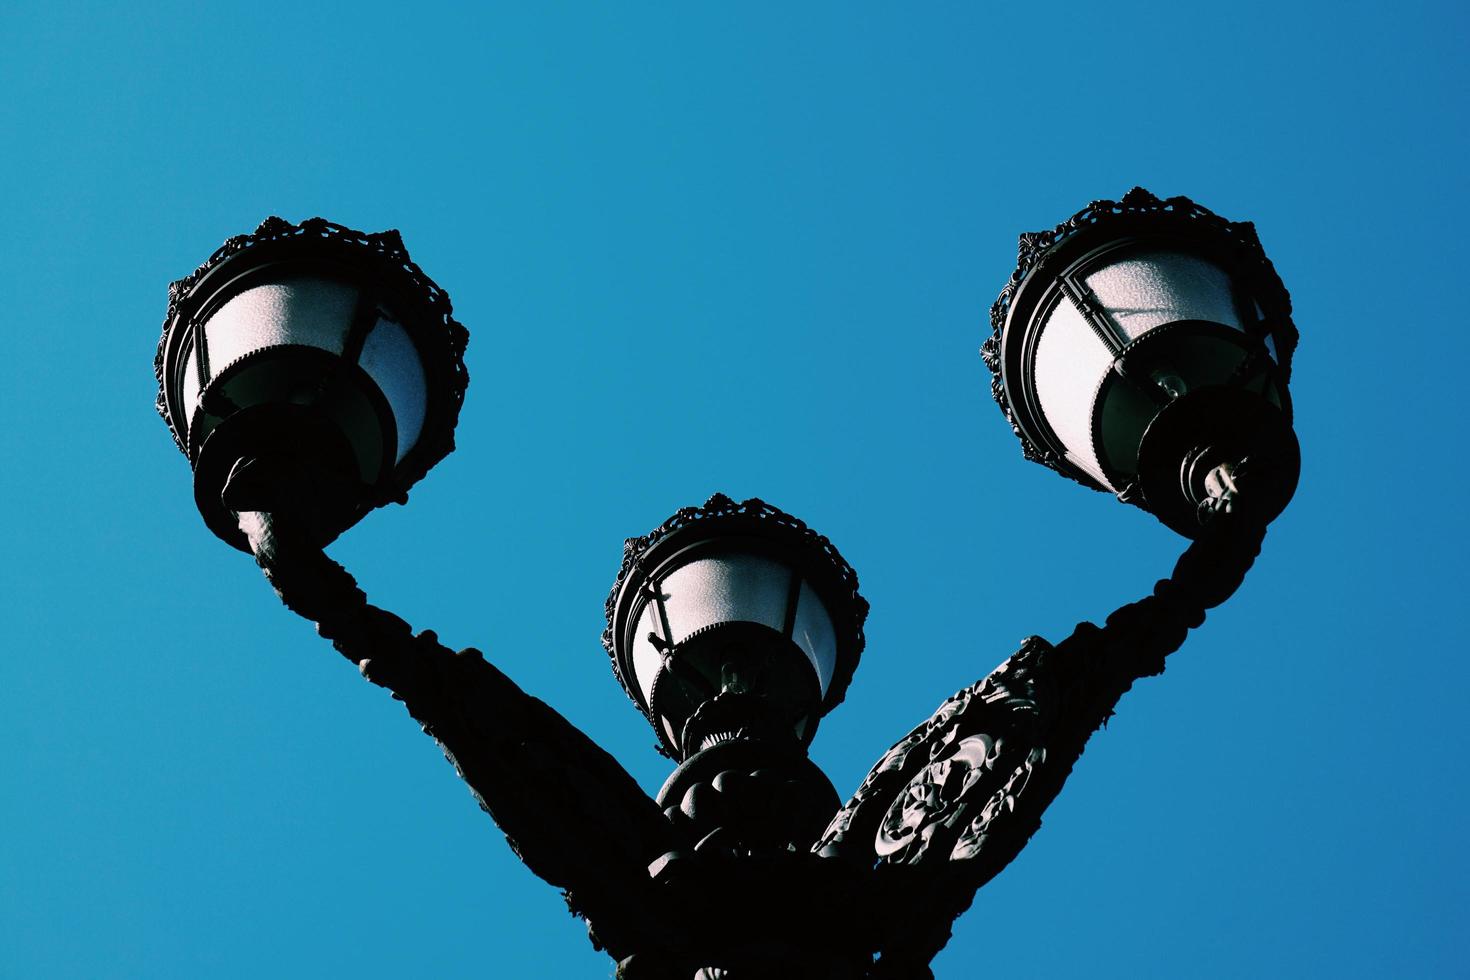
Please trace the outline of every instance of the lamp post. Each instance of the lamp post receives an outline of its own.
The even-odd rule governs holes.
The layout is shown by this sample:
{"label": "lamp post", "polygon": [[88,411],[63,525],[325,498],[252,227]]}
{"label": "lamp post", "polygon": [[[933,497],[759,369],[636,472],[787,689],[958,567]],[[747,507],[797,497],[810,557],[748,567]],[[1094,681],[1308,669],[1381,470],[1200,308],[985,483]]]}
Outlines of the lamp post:
{"label": "lamp post", "polygon": [[651,800],[618,763],[555,711],[522,691],[476,650],[452,651],[375,605],[321,548],[378,504],[397,499],[449,450],[465,385],[463,333],[444,294],[410,260],[395,232],[367,236],[317,219],[296,225],[270,218],[255,234],[230,240],[192,275],[173,285],[157,362],[160,410],[194,469],[195,497],[206,524],[225,541],[252,552],[278,594],[375,683],[391,690],[439,744],[530,869],[559,889],[625,978],[922,977],[977,891],[1025,846],[1089,739],[1136,679],[1156,674],[1208,609],[1232,595],[1257,553],[1266,525],[1289,501],[1299,466],[1286,385],[1296,336],[1287,295],[1247,224],[1232,224],[1182,198],[1160,200],[1136,188],[1119,202],[1097,202],[1052,232],[1022,236],[1019,267],[992,310],[993,333],[983,348],[997,399],[1030,458],[1148,510],[1193,541],[1154,593],[1053,644],[1036,637],[885,752],[846,804],[806,753],[822,717],[842,700],[863,651],[866,603],[853,570],[826,538],[771,504],[716,495],[625,544],[602,639],[618,679],[677,767]]}

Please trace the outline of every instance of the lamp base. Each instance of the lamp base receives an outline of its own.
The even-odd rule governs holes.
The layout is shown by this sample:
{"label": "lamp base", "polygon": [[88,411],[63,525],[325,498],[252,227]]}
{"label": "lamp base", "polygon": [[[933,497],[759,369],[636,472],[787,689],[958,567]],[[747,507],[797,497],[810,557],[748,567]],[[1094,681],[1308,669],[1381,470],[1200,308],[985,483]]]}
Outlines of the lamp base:
{"label": "lamp base", "polygon": [[244,510],[289,512],[299,526],[306,529],[314,547],[327,545],[375,506],[367,487],[352,476],[357,468],[351,445],[336,426],[308,406],[272,403],[243,410],[220,422],[200,447],[194,469],[194,500],[207,526],[221,539],[248,554],[250,545],[237,524],[235,513]]}
{"label": "lamp base", "polygon": [[815,734],[815,719],[821,715],[821,694],[816,673],[809,659],[790,637],[764,624],[741,621],[715,623],[696,631],[676,645],[654,679],[649,706],[668,755],[680,761],[734,733],[779,732],[806,745]]}
{"label": "lamp base", "polygon": [[699,852],[706,847],[734,849],[742,853],[808,852],[842,802],[829,779],[796,742],[740,738],[720,743],[690,756],[668,777],[657,797],[657,804]]}
{"label": "lamp base", "polygon": [[1280,514],[1294,495],[1300,472],[1300,448],[1287,414],[1264,398],[1244,389],[1220,386],[1195,389],[1166,406],[1148,426],[1139,448],[1138,479],[1144,506],[1169,528],[1191,539],[1197,536],[1213,514],[1222,509],[1247,509],[1264,525]]}

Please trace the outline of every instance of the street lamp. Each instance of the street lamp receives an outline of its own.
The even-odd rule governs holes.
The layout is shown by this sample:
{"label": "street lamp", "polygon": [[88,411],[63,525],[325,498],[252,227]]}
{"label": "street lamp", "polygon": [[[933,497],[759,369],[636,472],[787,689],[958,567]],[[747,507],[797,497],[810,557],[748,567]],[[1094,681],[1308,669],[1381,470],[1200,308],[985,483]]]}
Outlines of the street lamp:
{"label": "street lamp", "polygon": [[397,498],[449,450],[464,386],[464,330],[452,318],[447,297],[411,263],[395,232],[368,236],[315,219],[296,226],[271,218],[253,235],[232,239],[191,276],[173,286],[159,357],[160,409],[194,468],[198,509],[216,535],[253,553],[285,605],[306,618],[373,683],[389,688],[440,745],[529,868],[558,889],[626,980],[923,977],[977,890],[1020,853],[1094,732],[1137,679],[1162,672],[1166,656],[1237,588],[1259,549],[1266,525],[1289,500],[1299,467],[1286,384],[1296,335],[1286,294],[1248,225],[1228,223],[1181,197],[1162,201],[1136,189],[1117,202],[1097,202],[1053,232],[1021,238],[1021,264],[992,311],[993,334],[983,349],[998,399],[1029,457],[1147,509],[1194,541],[1153,593],[1054,644],[1033,636],[989,675],[955,695],[884,754],[845,804],[806,752],[821,718],[842,700],[863,650],[866,604],[854,572],[827,538],[767,502],[715,496],[629,541],[607,604],[603,641],[618,679],[678,766],[652,800],[614,759],[544,703],[526,694],[474,649],[455,652],[373,604],[321,547],[373,507]]}
{"label": "street lamp", "polygon": [[313,476],[293,488],[299,499],[310,496],[313,533],[325,545],[378,505],[406,501],[407,490],[453,449],[453,433],[468,380],[462,360],[468,333],[453,317],[448,297],[410,260],[396,232],[365,235],[317,218],[295,225],[272,216],[253,233],[231,238],[191,275],[171,285],[168,312],[155,363],[159,410],[194,469],[196,502],[207,525],[224,540],[244,550],[247,541],[220,497],[237,462],[256,458],[289,459]]}
{"label": "street lamp", "polygon": [[1267,522],[1282,511],[1294,491],[1300,466],[1287,387],[1297,337],[1288,293],[1258,241],[1253,224],[1229,222],[1184,197],[1162,200],[1136,187],[1118,201],[1097,201],[1053,230],[1020,237],[1018,267],[991,309],[992,335],[981,350],[993,375],[992,392],[1022,443],[1024,454],[1092,488],[1113,492],[1123,501],[1144,507],[1181,535],[1194,536],[1217,507],[1228,505],[1235,480],[1253,470],[1252,503]]}
{"label": "street lamp", "polygon": [[821,717],[844,698],[864,644],[862,628],[868,606],[858,593],[856,574],[827,539],[776,508],[705,507],[683,509],[652,534],[627,541],[623,565],[606,605],[609,623],[603,638],[621,685],[653,725],[667,756],[682,761],[734,730],[757,725],[809,746]]}

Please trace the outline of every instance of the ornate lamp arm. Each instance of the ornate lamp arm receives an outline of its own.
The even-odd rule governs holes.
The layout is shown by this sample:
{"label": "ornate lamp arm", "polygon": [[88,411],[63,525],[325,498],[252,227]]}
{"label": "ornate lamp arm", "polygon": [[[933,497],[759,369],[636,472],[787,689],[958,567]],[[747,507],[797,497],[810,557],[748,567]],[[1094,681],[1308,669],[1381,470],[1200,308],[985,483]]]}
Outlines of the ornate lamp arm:
{"label": "ornate lamp arm", "polygon": [[1182,554],[1170,578],[1160,581],[1150,596],[1114,611],[1101,627],[1085,622],[1056,647],[1035,636],[982,681],[956,694],[878,762],[814,848],[826,857],[874,863],[894,886],[877,975],[898,977],[925,977],[928,962],[949,939],[951,921],[969,907],[977,890],[1014,859],[1039,827],[1042,813],[1060,791],[1093,731],[1103,725],[1135,680],[1162,672],[1165,660],[1212,608],[1234,593],[1259,552],[1265,526],[1240,514],[1223,514]]}
{"label": "ornate lamp arm", "polygon": [[[647,875],[649,862],[677,846],[672,828],[655,804],[613,758],[546,704],[528,695],[473,648],[455,652],[442,645],[431,630],[415,634],[402,618],[370,604],[350,574],[308,541],[292,514],[237,510],[240,527],[267,578],[288,609],[317,623],[318,631],[371,682],[390,690],[441,748],[523,862],[540,877],[562,890],[572,913],[587,917],[594,944],[616,957],[659,945],[654,930],[678,921],[679,914]],[[244,479],[225,492],[236,503],[255,495]]]}
{"label": "ornate lamp arm", "polygon": [[1181,647],[1189,630],[1201,626],[1208,610],[1223,603],[1238,589],[1259,553],[1266,527],[1248,516],[1227,513],[1220,514],[1182,554],[1169,577],[1156,583],[1152,594],[1115,610],[1100,628],[1087,621],[1078,625],[1070,636],[1056,645],[1056,652],[1063,655],[1069,677],[1062,691],[1064,716],[1085,723],[1088,734],[1107,721],[1114,703],[1139,679],[1163,673],[1166,657]]}

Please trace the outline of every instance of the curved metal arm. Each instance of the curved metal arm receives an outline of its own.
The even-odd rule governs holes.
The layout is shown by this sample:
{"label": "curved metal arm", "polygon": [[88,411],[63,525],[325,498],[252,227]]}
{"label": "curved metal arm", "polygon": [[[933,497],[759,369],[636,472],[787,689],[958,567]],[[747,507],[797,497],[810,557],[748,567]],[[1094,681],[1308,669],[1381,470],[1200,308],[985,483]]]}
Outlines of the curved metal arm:
{"label": "curved metal arm", "polygon": [[483,808],[501,828],[515,853],[538,876],[563,890],[570,910],[595,924],[594,945],[619,958],[634,949],[657,945],[656,931],[679,916],[647,874],[650,861],[676,847],[670,823],[615,759],[543,702],[526,694],[473,648],[455,652],[442,645],[431,630],[415,635],[406,621],[371,604],[348,572],[307,541],[288,515],[246,510],[238,513],[239,524],[269,582],[289,609],[318,624],[318,630],[373,683],[391,690],[438,743]]}
{"label": "curved metal arm", "polygon": [[1158,582],[1150,596],[1114,611],[1101,627],[1085,622],[1057,646],[1034,636],[986,678],[953,696],[879,761],[815,846],[825,856],[876,865],[892,884],[887,928],[882,942],[881,976],[924,976],[929,961],[949,939],[951,921],[969,907],[977,890],[1014,859],[1039,827],[1042,813],[1059,792],[1093,731],[1102,726],[1136,679],[1163,672],[1165,658],[1181,646],[1189,630],[1202,624],[1206,610],[1223,602],[1238,588],[1259,550],[1265,527],[1239,514],[1220,515],[1180,557],[1170,578]]}

